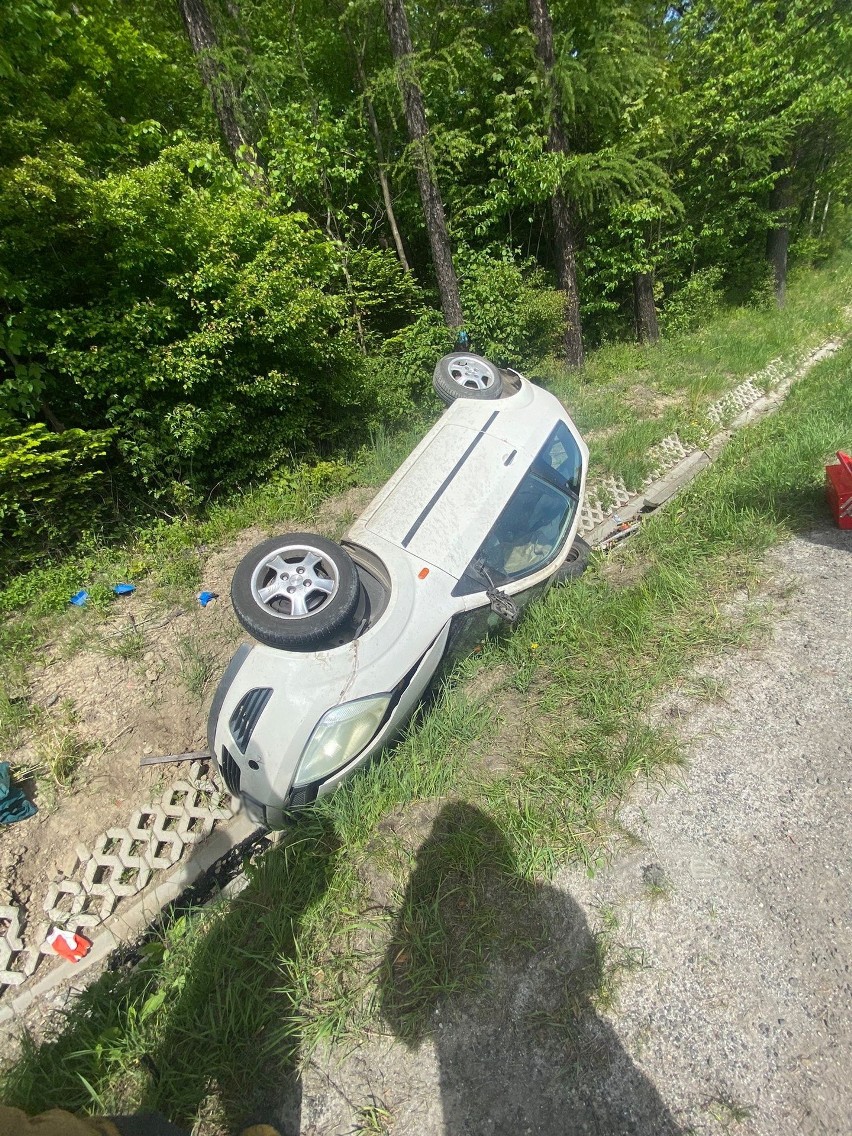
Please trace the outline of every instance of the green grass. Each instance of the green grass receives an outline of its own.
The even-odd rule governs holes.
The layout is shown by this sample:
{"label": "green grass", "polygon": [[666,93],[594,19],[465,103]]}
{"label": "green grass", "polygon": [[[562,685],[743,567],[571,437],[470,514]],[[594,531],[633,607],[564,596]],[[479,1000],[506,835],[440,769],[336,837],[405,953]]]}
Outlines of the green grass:
{"label": "green grass", "polygon": [[[637,776],[656,777],[684,757],[677,741],[649,713],[660,693],[686,678],[699,659],[759,635],[766,614],[760,602],[736,616],[725,611],[730,599],[759,585],[762,554],[793,531],[825,516],[822,463],[852,434],[852,349],[846,349],[808,374],[775,417],[737,434],[718,462],[616,555],[636,571],[627,587],[615,585],[597,561],[584,578],[533,606],[515,635],[464,664],[394,752],[345,786],[249,868],[250,886],[233,900],[167,921],[139,967],[107,975],[80,997],[64,1028],[40,1046],[32,1045],[3,1078],[2,1099],[34,1111],[52,1106],[117,1111],[156,1107],[184,1125],[215,1113],[223,1131],[264,1107],[256,1096],[260,1063],[265,1084],[285,1085],[301,1059],[318,1043],[356,1044],[365,1030],[380,1029],[414,1046],[429,1030],[436,1005],[502,994],[491,978],[501,960],[527,957],[547,936],[547,927],[529,914],[549,875],[566,860],[581,858],[593,872],[608,815]],[[564,1027],[614,1000],[620,977],[642,961],[618,945],[612,922],[602,915],[601,927],[566,987]],[[528,713],[526,738],[499,774],[490,773],[479,757]],[[478,698],[471,694],[491,672],[503,685]]]}
{"label": "green grass", "polygon": [[217,668],[217,660],[215,655],[196,639],[190,636],[184,636],[178,644],[178,677],[186,690],[201,702],[209,684],[215,676]]}
{"label": "green grass", "polygon": [[663,339],[655,349],[627,342],[605,346],[592,353],[583,373],[570,372],[554,362],[541,367],[541,376],[567,405],[582,432],[589,435],[592,470],[619,475],[631,489],[639,486],[648,471],[643,452],[672,431],[686,438],[695,436],[707,405],[777,358],[791,364],[800,351],[817,346],[831,336],[847,334],[850,324],[849,296],[852,292],[852,264],[844,258],[822,272],[804,269],[792,274],[789,303],[782,313],[773,307],[741,307],[724,309],[695,332]]}

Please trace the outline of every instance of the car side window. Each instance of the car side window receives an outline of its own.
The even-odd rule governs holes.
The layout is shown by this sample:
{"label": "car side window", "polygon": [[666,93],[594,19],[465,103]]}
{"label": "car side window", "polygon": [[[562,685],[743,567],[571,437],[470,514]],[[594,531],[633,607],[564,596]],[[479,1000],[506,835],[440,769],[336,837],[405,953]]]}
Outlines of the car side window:
{"label": "car side window", "polygon": [[564,481],[568,489],[578,496],[580,491],[582,472],[582,458],[579,448],[565,423],[558,423],[539,455],[539,460],[556,473],[560,479]]}
{"label": "car side window", "polygon": [[530,574],[545,566],[561,548],[577,509],[582,472],[581,454],[569,430],[561,422],[555,428],[480,547],[453,594],[466,594],[487,588],[490,580],[497,586]]}

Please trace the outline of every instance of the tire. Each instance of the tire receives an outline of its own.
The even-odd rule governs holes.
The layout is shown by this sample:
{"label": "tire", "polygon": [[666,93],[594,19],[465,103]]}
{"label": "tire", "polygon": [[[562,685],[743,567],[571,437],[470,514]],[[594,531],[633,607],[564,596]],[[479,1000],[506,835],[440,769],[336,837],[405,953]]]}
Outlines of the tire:
{"label": "tire", "polygon": [[487,401],[498,399],[502,396],[502,379],[499,369],[487,359],[467,352],[454,352],[443,357],[438,361],[433,376],[433,386],[439,397],[448,406],[458,399],[463,398]]}
{"label": "tire", "polygon": [[290,533],[264,541],[249,552],[238,565],[232,580],[231,597],[237,619],[254,638],[269,646],[284,650],[317,650],[328,644],[353,616],[359,600],[360,582],[354,563],[348,553],[335,542],[312,533]]}
{"label": "tire", "polygon": [[567,559],[556,572],[554,583],[558,585],[568,582],[581,576],[589,566],[589,561],[592,550],[589,544],[580,536],[575,536],[572,546]]}

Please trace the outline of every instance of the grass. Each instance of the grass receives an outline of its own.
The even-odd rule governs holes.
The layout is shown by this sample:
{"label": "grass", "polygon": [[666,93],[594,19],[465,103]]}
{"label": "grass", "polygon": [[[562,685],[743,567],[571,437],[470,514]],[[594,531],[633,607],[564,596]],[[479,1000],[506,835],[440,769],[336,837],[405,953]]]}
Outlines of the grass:
{"label": "grass", "polygon": [[[299,1062],[318,1044],[355,1045],[367,1030],[380,1030],[414,1046],[431,1030],[436,1009],[508,996],[498,977],[523,971],[543,943],[580,942],[578,960],[565,959],[567,1003],[579,1023],[612,1004],[621,976],[642,961],[619,949],[611,920],[596,937],[569,896],[550,890],[547,878],[571,857],[594,865],[606,817],[637,776],[660,777],[670,763],[683,760],[679,743],[649,712],[661,692],[682,681],[702,658],[760,635],[761,606],[729,603],[762,580],[761,555],[792,532],[824,515],[822,464],[852,433],[852,350],[848,348],[809,372],[776,416],[737,434],[718,462],[616,555],[643,569],[627,586],[612,584],[598,562],[582,580],[552,592],[529,612],[516,634],[464,663],[390,757],[366,770],[294,827],[285,839],[249,867],[250,885],[235,899],[166,920],[159,938],[146,946],[141,966],[106,975],[80,997],[62,1030],[39,1046],[32,1044],[3,1078],[2,1099],[34,1111],[54,1106],[115,1111],[157,1107],[181,1124],[215,1113],[223,1130],[262,1110],[256,1071],[262,1060],[265,1085],[291,1083]],[[515,691],[534,702],[535,727],[504,773],[492,774],[476,759],[500,730],[500,703]],[[575,933],[554,939],[546,919],[556,902]],[[469,693],[483,672],[500,672],[502,686],[477,699]]]}
{"label": "grass", "polygon": [[[284,470],[262,486],[212,503],[202,517],[162,518],[136,529],[128,525],[117,543],[113,531],[92,537],[78,552],[19,575],[0,591],[0,744],[13,751],[28,729],[27,684],[19,676],[35,660],[39,643],[61,629],[66,656],[92,640],[91,622],[117,602],[111,588],[118,581],[135,581],[155,607],[193,606],[208,549],[221,547],[249,526],[271,529],[311,527],[326,500],[353,485],[379,485],[391,475],[438,416],[438,404],[423,408],[419,419],[397,433],[378,430],[367,447],[355,454]],[[611,473],[637,489],[649,471],[648,448],[676,430],[684,440],[697,440],[708,402],[778,356],[792,366],[802,349],[848,329],[852,260],[848,256],[821,270],[801,270],[791,275],[786,311],[750,307],[722,309],[697,331],[673,336],[654,348],[627,343],[611,344],[591,353],[583,372],[567,372],[552,360],[530,374],[550,386],[567,404],[590,444],[592,477]],[[180,677],[193,693],[204,690],[209,680],[202,659],[185,659]],[[145,650],[140,636],[131,630],[105,647],[132,662]],[[69,611],[68,598],[83,586],[91,595],[85,609]]]}
{"label": "grass", "polygon": [[80,766],[91,751],[91,747],[81,738],[73,725],[54,725],[41,735],[35,753],[36,759],[35,770],[36,774],[50,779],[56,786],[65,787],[71,784]]}
{"label": "grass", "polygon": [[196,639],[190,636],[183,636],[178,644],[178,678],[189,693],[201,702],[209,684],[217,673],[217,660],[215,655]]}
{"label": "grass", "polygon": [[774,360],[781,359],[780,376],[788,371],[802,351],[813,348],[831,336],[846,333],[849,327],[850,263],[842,259],[822,274],[803,269],[792,277],[793,296],[785,311],[750,307],[725,309],[693,333],[663,339],[656,349],[630,343],[612,344],[592,353],[583,373],[571,373],[553,362],[543,366],[541,375],[569,408],[583,434],[589,435],[592,469],[622,477],[629,488],[638,488],[648,471],[644,450],[675,431],[685,439],[694,439],[707,405]]}
{"label": "grass", "polygon": [[[553,360],[530,372],[531,377],[547,383],[567,404],[582,431],[590,436],[593,473],[615,473],[633,485],[646,473],[644,451],[677,428],[686,436],[698,425],[696,417],[713,399],[777,357],[793,360],[801,350],[848,330],[852,259],[848,256],[821,270],[803,269],[791,274],[786,309],[743,307],[722,309],[699,330],[665,339],[656,348],[629,343],[612,344],[591,352],[583,372],[568,372]],[[189,602],[200,584],[204,549],[220,545],[251,525],[267,528],[310,524],[326,499],[353,485],[380,485],[396,469],[439,415],[437,401],[406,429],[395,433],[379,430],[363,450],[331,460],[287,469],[261,486],[212,503],[203,516],[195,518],[163,518],[126,534],[119,545],[96,537],[78,553],[15,577],[0,592],[0,616],[26,613],[28,623],[67,609],[68,597],[84,585],[90,593],[88,606],[103,612],[115,599],[110,588],[117,580],[145,581],[148,589],[168,603]]]}
{"label": "grass", "polygon": [[374,1097],[369,1103],[360,1106],[356,1109],[357,1117],[356,1132],[374,1134],[374,1136],[388,1136],[392,1129],[393,1116],[390,1110],[381,1102]]}
{"label": "grass", "polygon": [[131,662],[138,662],[143,656],[146,649],[146,638],[143,630],[131,619],[130,623],[118,629],[118,631],[103,641],[102,650],[108,656]]}

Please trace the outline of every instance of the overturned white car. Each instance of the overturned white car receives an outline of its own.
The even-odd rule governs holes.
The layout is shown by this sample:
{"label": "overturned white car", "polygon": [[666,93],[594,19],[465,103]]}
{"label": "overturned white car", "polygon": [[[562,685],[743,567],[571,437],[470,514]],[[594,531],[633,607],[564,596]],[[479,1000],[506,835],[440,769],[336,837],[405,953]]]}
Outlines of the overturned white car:
{"label": "overturned white car", "polygon": [[237,618],[259,643],[240,647],[219,684],[209,716],[208,741],[227,785],[257,822],[282,827],[289,813],[330,792],[400,732],[445,661],[469,651],[502,621],[515,622],[522,607],[556,580],[580,574],[589,549],[576,535],[589,451],[558,399],[514,372],[503,372],[479,356],[459,352],[439,360],[434,386],[449,408],[338,544],[310,533],[291,533],[265,541],[244,558],[234,574],[231,594]]}

